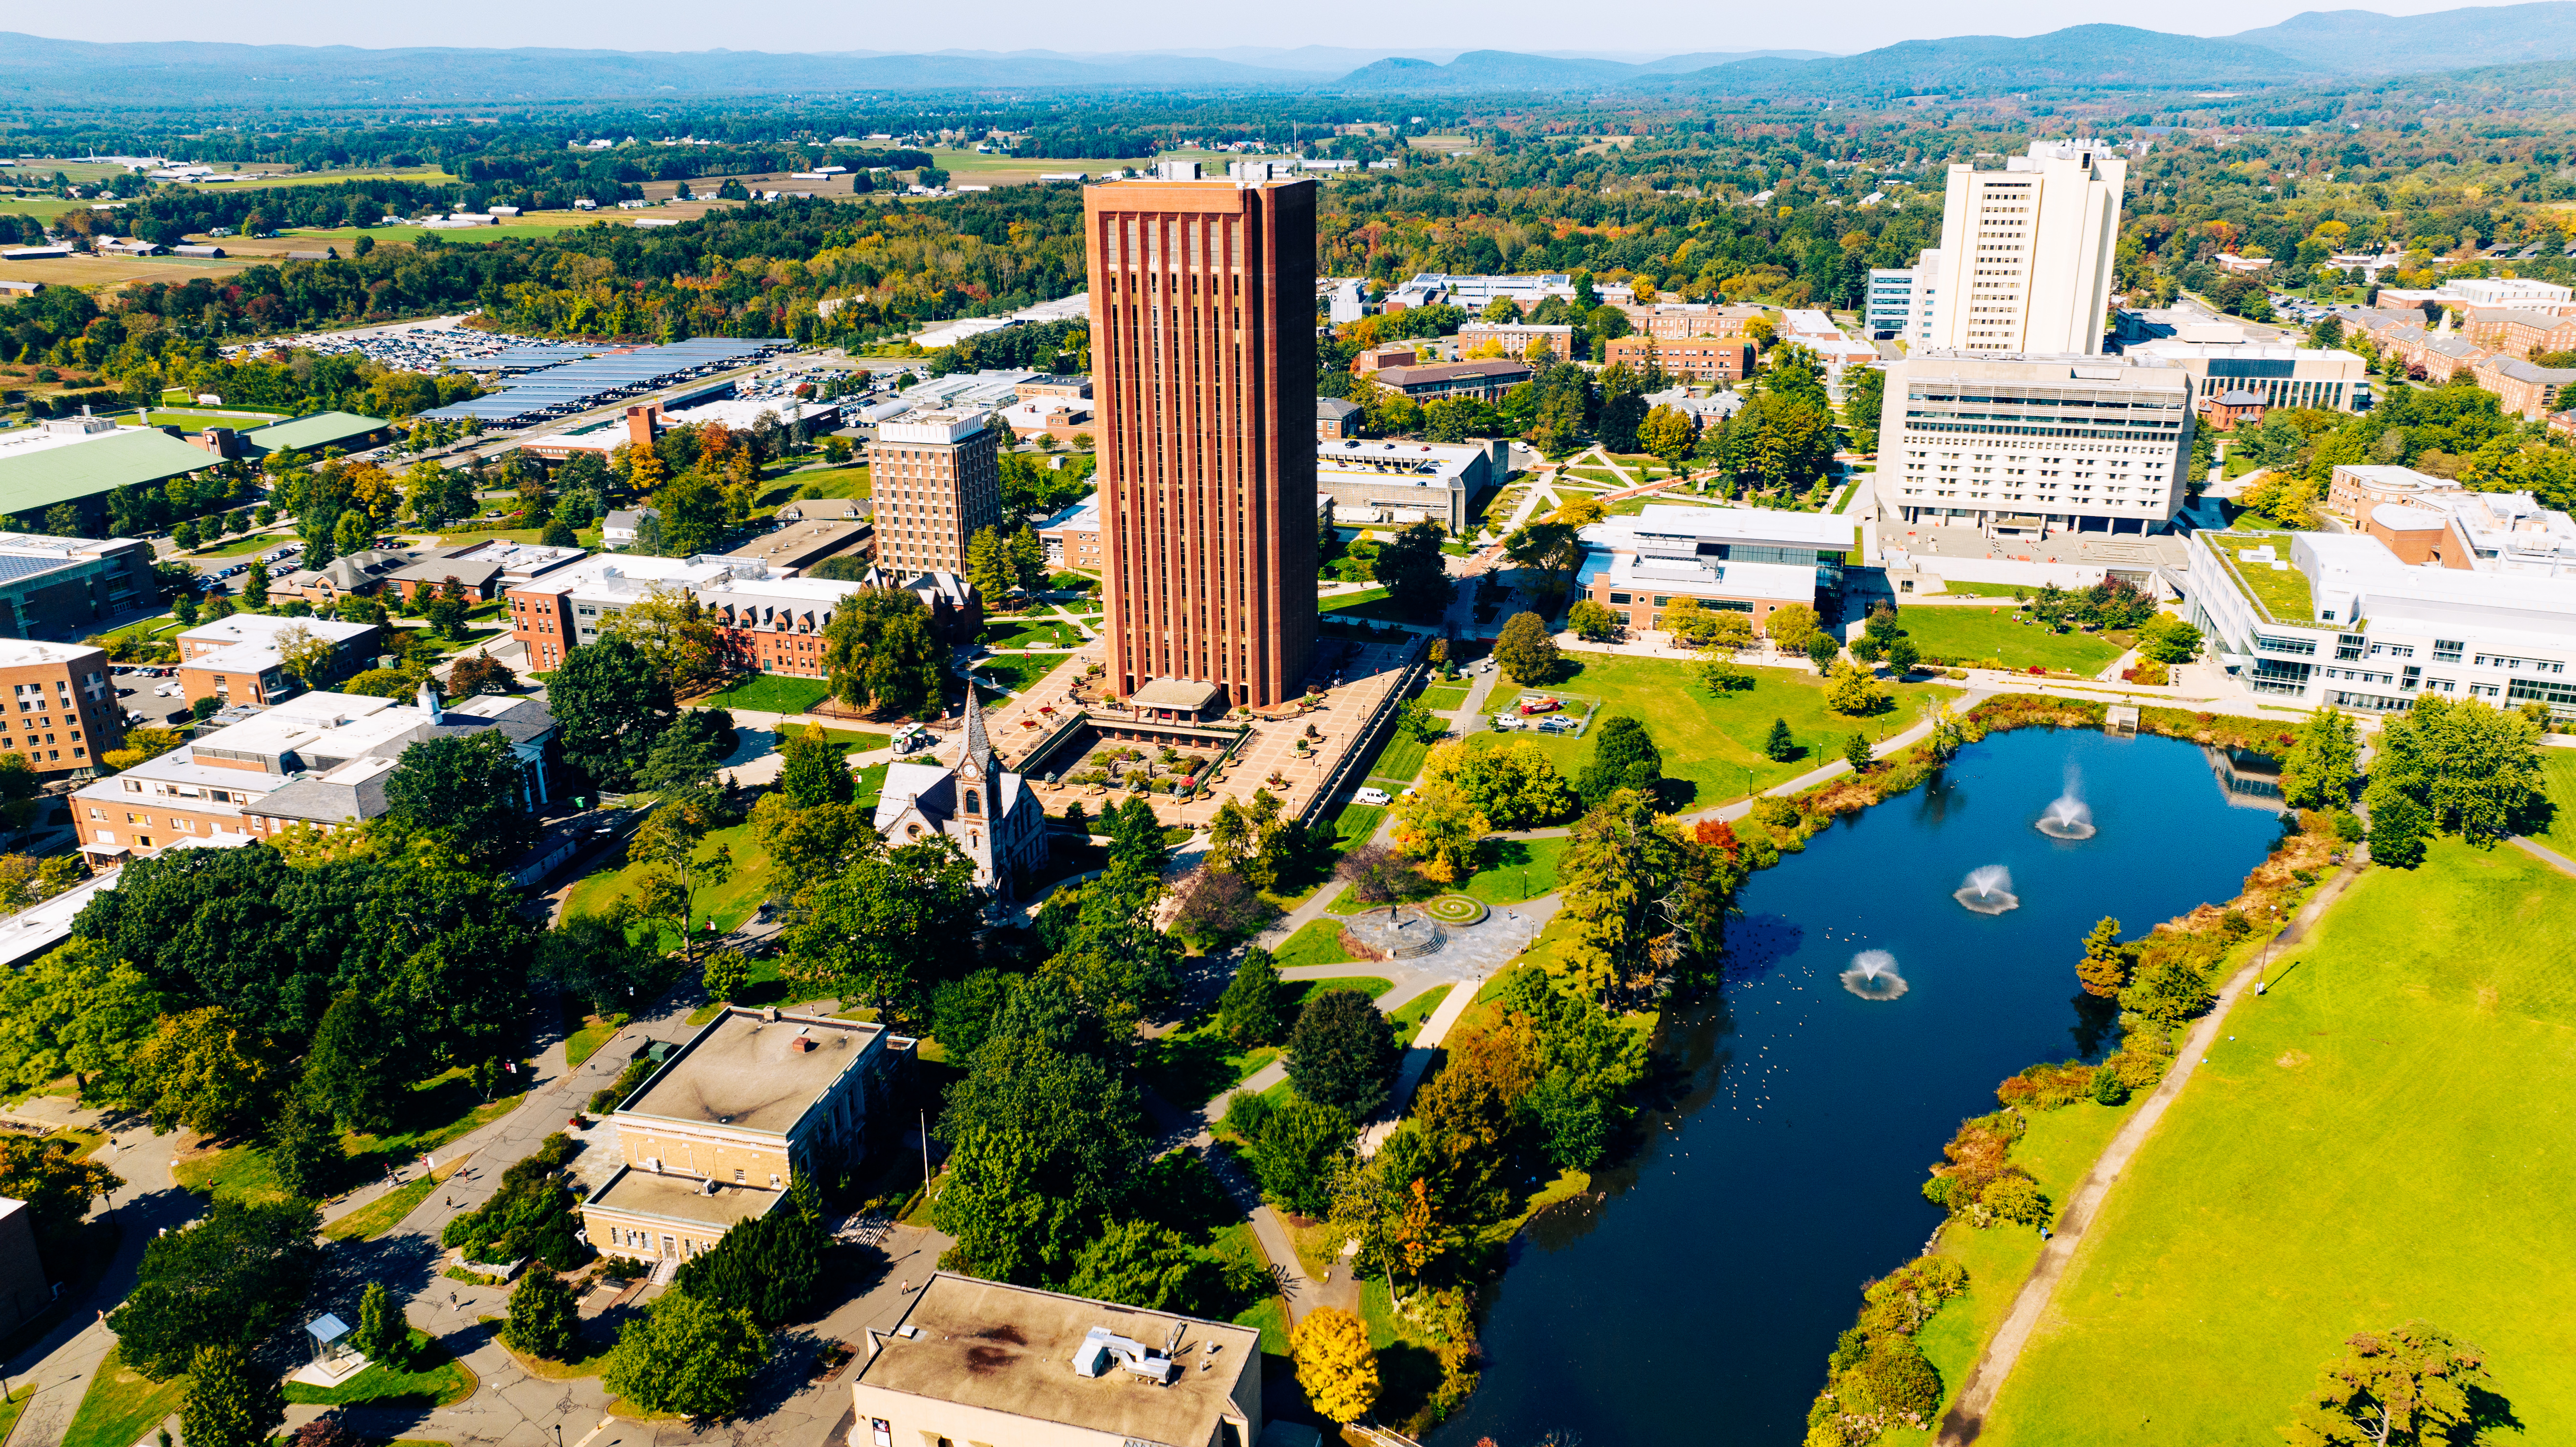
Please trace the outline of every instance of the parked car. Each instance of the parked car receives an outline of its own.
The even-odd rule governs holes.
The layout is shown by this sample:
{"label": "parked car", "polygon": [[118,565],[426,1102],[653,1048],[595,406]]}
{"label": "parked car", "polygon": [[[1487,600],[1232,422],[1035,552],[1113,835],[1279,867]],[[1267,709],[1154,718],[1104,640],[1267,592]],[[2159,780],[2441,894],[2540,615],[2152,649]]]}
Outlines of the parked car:
{"label": "parked car", "polygon": [[1496,713],[1491,720],[1494,729],[1498,731],[1509,731],[1528,728],[1527,722],[1514,713]]}
{"label": "parked car", "polygon": [[1381,806],[1391,803],[1391,797],[1386,791],[1373,787],[1363,787],[1354,791],[1352,801],[1357,804]]}
{"label": "parked car", "polygon": [[1542,719],[1534,726],[1538,731],[1550,734],[1565,734],[1578,732],[1582,726],[1579,721],[1567,716],[1559,716]]}

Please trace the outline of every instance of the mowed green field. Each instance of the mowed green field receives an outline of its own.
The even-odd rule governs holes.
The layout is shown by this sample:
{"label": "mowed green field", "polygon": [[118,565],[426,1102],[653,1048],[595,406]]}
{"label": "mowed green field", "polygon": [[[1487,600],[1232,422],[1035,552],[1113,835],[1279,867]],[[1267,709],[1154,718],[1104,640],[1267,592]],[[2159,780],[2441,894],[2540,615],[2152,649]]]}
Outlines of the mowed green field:
{"label": "mowed green field", "polygon": [[[1547,690],[1523,690],[1500,684],[1488,697],[1496,707],[1526,692],[1561,691],[1603,698],[1590,732],[1612,714],[1627,714],[1643,721],[1661,753],[1666,776],[1695,786],[1695,796],[1680,803],[1691,808],[1707,807],[1783,781],[1829,762],[1852,732],[1865,731],[1874,739],[1910,727],[1930,701],[1958,696],[1957,688],[1921,683],[1895,685],[1896,703],[1890,711],[1867,719],[1849,719],[1825,708],[1823,683],[1810,671],[1748,666],[1756,686],[1716,696],[1698,682],[1695,663],[1568,650],[1566,673]],[[1474,746],[1493,746],[1509,740],[1534,739],[1570,780],[1591,757],[1593,741],[1526,732],[1469,734]],[[1786,720],[1801,751],[1787,763],[1769,760],[1762,747],[1775,718]]]}
{"label": "mowed green field", "polygon": [[2576,749],[2543,749],[2544,784],[2555,811],[2548,828],[2534,837],[2558,853],[2576,859]]}
{"label": "mowed green field", "polygon": [[2006,668],[2046,667],[2091,675],[2108,666],[2126,650],[2130,635],[2089,634],[2078,631],[2058,635],[2041,626],[2016,621],[2014,606],[2007,602],[1988,607],[1933,604],[1900,609],[1899,623],[1925,656],[1997,660]]}
{"label": "mowed green field", "polygon": [[1980,1447],[2071,1443],[2273,1447],[2319,1373],[2354,1333],[2422,1318],[2483,1349],[2496,1385],[2524,1426],[2512,1442],[2576,1442],[2576,1245],[2570,1155],[2576,1125],[2576,881],[2508,846],[2480,852],[2443,839],[2417,871],[2372,870],[2273,973],[2272,992],[2240,1003],[2219,1042],[2119,1182],[1991,1414]]}

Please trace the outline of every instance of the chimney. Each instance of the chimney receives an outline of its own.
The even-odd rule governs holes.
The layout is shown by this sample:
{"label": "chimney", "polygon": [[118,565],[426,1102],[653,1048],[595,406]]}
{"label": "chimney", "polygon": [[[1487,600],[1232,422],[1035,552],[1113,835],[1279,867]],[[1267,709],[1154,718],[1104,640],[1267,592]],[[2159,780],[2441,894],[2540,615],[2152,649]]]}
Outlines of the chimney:
{"label": "chimney", "polygon": [[816,1048],[816,1043],[810,1036],[800,1035],[793,1039],[793,1048],[798,1053],[808,1053]]}
{"label": "chimney", "polygon": [[631,404],[626,410],[630,442],[650,448],[657,435],[664,416],[659,403]]}
{"label": "chimney", "polygon": [[765,1007],[762,1018],[767,1022],[774,1023],[780,1019],[780,1013],[776,1006]]}

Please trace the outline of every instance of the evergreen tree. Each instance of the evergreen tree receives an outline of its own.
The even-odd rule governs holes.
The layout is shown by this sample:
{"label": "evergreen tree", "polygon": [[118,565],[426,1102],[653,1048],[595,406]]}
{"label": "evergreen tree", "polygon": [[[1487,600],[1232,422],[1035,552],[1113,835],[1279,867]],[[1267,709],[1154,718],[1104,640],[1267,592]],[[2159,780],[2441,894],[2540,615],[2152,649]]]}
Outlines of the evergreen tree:
{"label": "evergreen tree", "polygon": [[2377,796],[2371,800],[2369,845],[2373,862],[2391,867],[2413,869],[2422,863],[2426,850],[2426,837],[2431,831],[2431,815],[2410,793],[2395,788],[2372,791]]}
{"label": "evergreen tree", "polygon": [[181,1408],[183,1434],[190,1447],[262,1447],[283,1423],[285,1403],[277,1374],[255,1367],[244,1348],[226,1343],[199,1348],[191,1361]]}
{"label": "evergreen tree", "polygon": [[264,610],[268,605],[270,577],[266,562],[254,560],[249,566],[243,578],[240,590],[243,606],[255,611]]}
{"label": "evergreen tree", "polygon": [[1601,721],[1595,739],[1594,756],[1577,778],[1575,789],[1587,808],[1596,807],[1618,789],[1635,789],[1653,798],[1660,789],[1662,778],[1660,753],[1641,721],[1626,715],[1613,715]]}
{"label": "evergreen tree", "polygon": [[1270,952],[1257,946],[1245,949],[1244,958],[1217,1005],[1217,1028],[1239,1047],[1253,1047],[1276,1042],[1283,1026],[1281,975]]}
{"label": "evergreen tree", "polygon": [[575,1296],[561,1276],[541,1264],[531,1266],[511,1296],[507,1319],[501,1334],[511,1347],[526,1355],[558,1362],[571,1361],[576,1354],[578,1318]]}
{"label": "evergreen tree", "polygon": [[349,1341],[350,1346],[371,1361],[399,1370],[408,1359],[410,1328],[400,1306],[383,1283],[369,1283],[361,1298],[358,1324]]}
{"label": "evergreen tree", "polygon": [[1790,730],[1784,719],[1776,719],[1765,740],[1764,750],[1767,757],[1775,762],[1787,762],[1796,756],[1798,749]]}
{"label": "evergreen tree", "polygon": [[966,580],[980,592],[988,608],[997,606],[1013,585],[1014,573],[1007,544],[996,529],[988,526],[977,531],[970,540],[967,556]]}
{"label": "evergreen tree", "polygon": [[269,1132],[269,1157],[282,1185],[294,1196],[308,1200],[320,1200],[334,1193],[346,1170],[347,1159],[330,1112],[312,1097],[309,1070],[306,1088],[289,1091]]}
{"label": "evergreen tree", "polygon": [[1874,758],[1869,742],[1865,734],[1856,732],[1847,738],[1842,757],[1855,773],[1865,773],[1873,766]]}
{"label": "evergreen tree", "polygon": [[2119,942],[2120,920],[2105,916],[2089,933],[2085,941],[2083,957],[2077,971],[2084,991],[2099,998],[2115,999],[2128,982],[2131,959]]}

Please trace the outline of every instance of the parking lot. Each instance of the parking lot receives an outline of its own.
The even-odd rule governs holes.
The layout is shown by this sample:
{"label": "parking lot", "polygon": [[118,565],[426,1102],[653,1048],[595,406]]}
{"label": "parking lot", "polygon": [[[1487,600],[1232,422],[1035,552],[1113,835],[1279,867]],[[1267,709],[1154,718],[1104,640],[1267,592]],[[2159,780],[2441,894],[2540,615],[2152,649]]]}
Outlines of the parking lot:
{"label": "parking lot", "polygon": [[1488,725],[1496,732],[1526,731],[1580,740],[1588,730],[1589,722],[1602,703],[1599,699],[1551,690],[1498,688],[1495,692],[1502,696],[1502,706],[1491,714]]}
{"label": "parking lot", "polygon": [[123,720],[128,727],[147,725],[161,726],[190,719],[192,711],[174,667],[114,665],[110,670]]}

